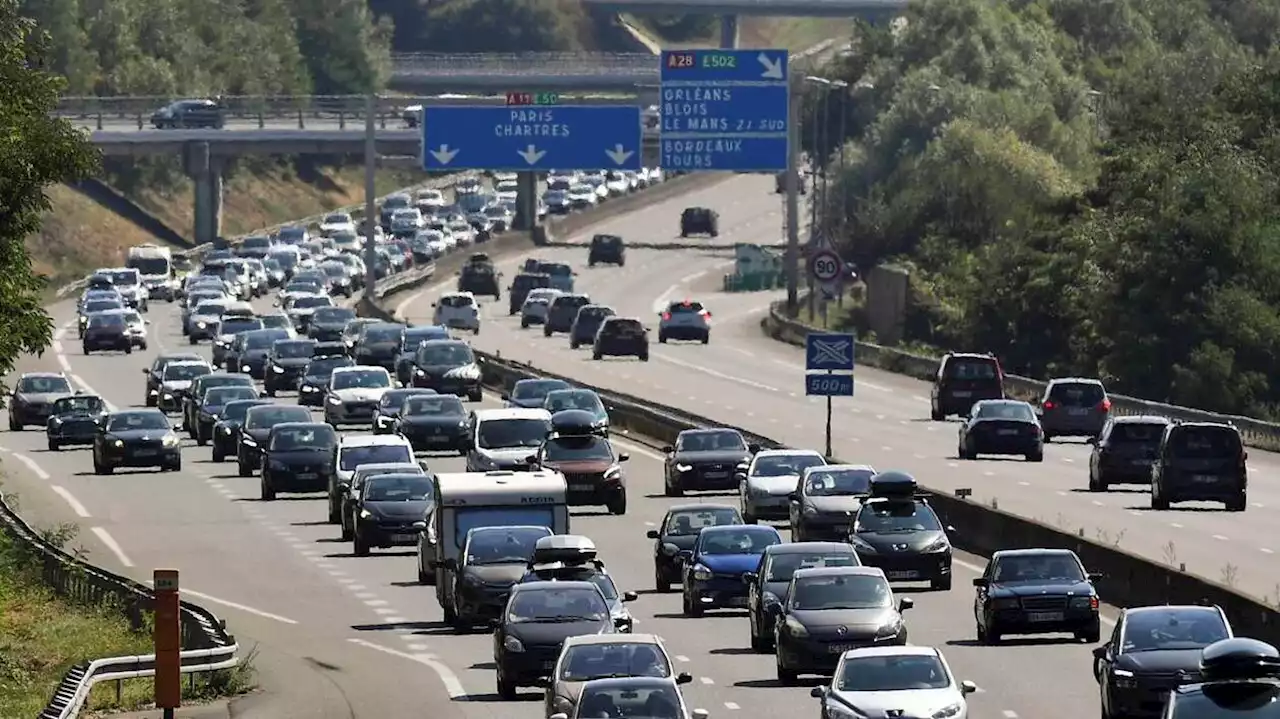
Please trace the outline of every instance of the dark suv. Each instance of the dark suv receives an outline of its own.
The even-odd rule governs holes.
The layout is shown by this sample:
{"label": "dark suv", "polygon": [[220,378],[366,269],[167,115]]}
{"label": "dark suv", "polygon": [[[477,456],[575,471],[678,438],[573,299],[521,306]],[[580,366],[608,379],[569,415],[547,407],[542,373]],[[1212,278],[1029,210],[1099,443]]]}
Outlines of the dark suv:
{"label": "dark suv", "polygon": [[1135,416],[1118,417],[1111,419],[1104,428],[1099,438],[1089,440],[1093,446],[1089,466],[1089,491],[1107,491],[1111,484],[1133,484],[1150,485],[1152,468],[1159,454],[1160,444],[1170,420],[1160,416]]}
{"label": "dark suv", "polygon": [[547,313],[547,317],[543,327],[544,336],[549,337],[558,332],[569,332],[580,309],[592,303],[588,296],[579,294],[561,294],[554,299]]}
{"label": "dark suv", "polygon": [[500,299],[501,292],[499,286],[500,276],[492,262],[477,262],[465,265],[460,272],[457,286],[458,292],[470,292],[474,295],[492,296],[495,300]]}
{"label": "dark suv", "polygon": [[1151,476],[1151,509],[1164,510],[1174,503],[1189,501],[1224,502],[1228,511],[1244,511],[1247,505],[1247,455],[1237,428],[1229,424],[1205,422],[1184,422],[1176,420],[1165,429]]}
{"label": "dark suv", "polygon": [[718,237],[718,213],[711,209],[695,207],[685,209],[682,213],[680,220],[680,236],[683,238],[699,234],[708,235],[712,237]]}
{"label": "dark suv", "polygon": [[960,353],[948,353],[941,360],[931,394],[931,420],[940,421],[951,415],[967,416],[975,402],[985,399],[1004,399],[1003,373],[998,360],[992,354]]}
{"label": "dark suv", "polygon": [[616,312],[612,308],[602,305],[585,305],[579,309],[569,331],[570,337],[570,349],[576,349],[583,344],[592,344],[601,325],[609,317],[615,316]]}
{"label": "dark suv", "polygon": [[1062,436],[1097,438],[1109,419],[1112,404],[1101,381],[1096,379],[1072,378],[1057,378],[1049,382],[1043,396],[1037,403],[1037,410],[1044,434],[1044,441],[1049,442],[1052,438]]}
{"label": "dark suv", "polygon": [[598,264],[613,264],[621,267],[625,266],[625,244],[622,238],[615,235],[601,235],[593,236],[589,249],[588,262],[589,267],[593,267]]}
{"label": "dark suv", "polygon": [[541,288],[551,287],[550,277],[547,273],[525,271],[515,277],[509,291],[509,315],[515,315],[519,313],[530,291]]}
{"label": "dark suv", "polygon": [[593,360],[600,360],[606,356],[634,356],[643,361],[649,361],[649,343],[647,330],[638,319],[618,317],[606,318],[599,329],[593,344]]}

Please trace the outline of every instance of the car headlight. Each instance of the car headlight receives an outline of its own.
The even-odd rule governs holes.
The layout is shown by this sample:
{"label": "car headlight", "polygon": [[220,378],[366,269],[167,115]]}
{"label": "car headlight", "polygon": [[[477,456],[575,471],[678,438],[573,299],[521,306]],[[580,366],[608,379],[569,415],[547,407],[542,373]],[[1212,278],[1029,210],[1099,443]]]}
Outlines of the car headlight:
{"label": "car headlight", "polygon": [[207,329],[208,325],[204,322],[199,320],[196,324],[197,328],[202,330]]}
{"label": "car headlight", "polygon": [[311,385],[303,385],[300,390],[301,392],[306,393],[313,393],[317,391],[317,388]]}
{"label": "car headlight", "polygon": [[855,535],[851,535],[848,539],[857,552],[872,554],[878,551],[869,543]]}
{"label": "car headlight", "polygon": [[153,397],[158,395],[159,394],[158,390],[157,390],[153,388],[153,389],[148,390],[148,395]]}
{"label": "car headlight", "polygon": [[172,434],[164,435],[162,442],[165,447],[174,447],[179,444],[179,440],[177,436]]}
{"label": "car headlight", "polygon": [[361,510],[360,515],[359,515],[361,519],[371,519],[374,515],[367,510]]}
{"label": "car headlight", "polygon": [[415,375],[421,377],[425,377],[427,376],[426,372],[421,369],[415,369]]}
{"label": "car headlight", "polygon": [[1081,609],[1088,609],[1092,608],[1096,609],[1098,605],[1098,599],[1094,596],[1080,596],[1078,597],[1073,597],[1071,601],[1072,608]]}
{"label": "car headlight", "polygon": [[225,426],[221,429],[223,436],[230,436],[233,431],[231,427]]}
{"label": "car headlight", "polygon": [[896,636],[902,631],[902,623],[901,618],[896,618],[886,623],[877,629],[876,638],[888,638]]}
{"label": "car headlight", "polygon": [[518,653],[524,652],[525,648],[521,641],[517,637],[508,636],[504,641],[504,649],[507,651]]}
{"label": "car headlight", "polygon": [[289,471],[289,465],[283,462],[279,461],[271,461],[268,465],[269,468],[274,471]]}
{"label": "car headlight", "polygon": [[699,564],[693,568],[693,576],[695,580],[702,581],[707,581],[712,578],[712,574],[711,570],[703,565]]}
{"label": "car headlight", "polygon": [[950,549],[950,545],[948,539],[945,537],[940,537],[921,551],[927,553],[942,552]]}
{"label": "car headlight", "polygon": [[788,616],[785,621],[785,627],[790,634],[797,637],[805,637],[809,635],[807,628],[799,621],[792,617]]}
{"label": "car headlight", "polygon": [[251,437],[245,434],[242,438],[242,442],[245,446],[250,447],[257,447],[256,441]]}
{"label": "car headlight", "polygon": [[330,405],[335,406],[340,406],[343,404],[342,400],[334,396],[330,396],[327,401]]}
{"label": "car headlight", "polygon": [[1116,688],[1127,689],[1136,687],[1137,683],[1133,671],[1122,669],[1112,669],[1112,675]]}
{"label": "car headlight", "polygon": [[62,424],[62,420],[58,417],[54,417],[49,420],[51,426],[59,426]]}
{"label": "car headlight", "polygon": [[613,467],[606,471],[603,477],[606,480],[618,480],[622,475],[621,467]]}
{"label": "car headlight", "polygon": [[693,468],[690,464],[678,463],[675,468],[677,472],[683,473],[692,472]]}
{"label": "car headlight", "polygon": [[273,365],[271,370],[275,373],[283,373],[285,372],[284,368],[277,365]]}
{"label": "car headlight", "polygon": [[958,715],[962,709],[962,704],[958,702],[946,706],[936,711],[932,715],[932,719],[946,719]]}
{"label": "car headlight", "polygon": [[170,393],[167,392],[163,394],[163,400],[166,401],[174,401],[174,395]]}
{"label": "car headlight", "polygon": [[115,448],[119,449],[124,447],[124,442],[121,440],[118,439],[114,440],[113,445]]}

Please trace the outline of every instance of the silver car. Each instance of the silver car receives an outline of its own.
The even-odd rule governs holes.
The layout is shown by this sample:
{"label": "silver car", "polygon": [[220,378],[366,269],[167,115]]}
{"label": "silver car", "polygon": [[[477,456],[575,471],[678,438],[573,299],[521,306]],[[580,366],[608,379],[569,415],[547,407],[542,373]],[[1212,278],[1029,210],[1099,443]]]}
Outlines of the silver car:
{"label": "silver car", "polygon": [[674,674],[672,660],[661,638],[652,634],[594,634],[574,636],[566,639],[554,669],[547,681],[545,697],[545,717],[558,713],[572,715],[583,683],[599,679],[614,677],[675,677],[677,684],[687,684],[693,678],[686,673]]}
{"label": "silver car", "polygon": [[848,650],[841,656],[830,684],[814,687],[810,694],[822,702],[821,716],[848,716],[845,707],[855,706],[870,716],[945,717],[949,719],[967,719],[967,696],[977,691],[976,685],[969,681],[957,682],[941,652],[934,648],[921,646],[881,646]]}
{"label": "silver car", "polygon": [[538,288],[530,290],[521,308],[521,327],[526,328],[532,325],[540,325],[545,324],[551,304],[562,292],[556,289],[546,288]]}
{"label": "silver car", "polygon": [[387,370],[381,367],[357,366],[336,368],[331,377],[324,406],[324,421],[336,427],[345,424],[371,425],[382,396],[392,388],[392,380]]}
{"label": "silver car", "polygon": [[1111,404],[1104,385],[1099,379],[1073,378],[1053,378],[1046,387],[1044,395],[1037,403],[1036,409],[1043,430],[1045,443],[1055,437],[1072,436],[1098,438],[1110,415]]}
{"label": "silver car", "polygon": [[741,512],[746,523],[753,524],[761,519],[772,520],[788,520],[790,497],[797,489],[800,477],[807,468],[828,464],[822,455],[815,450],[789,449],[763,450],[754,456],[746,472],[738,474]]}
{"label": "silver car", "polygon": [[665,343],[669,340],[681,340],[700,341],[703,345],[709,342],[711,327],[710,322],[711,314],[701,302],[685,300],[670,303],[660,316],[658,339],[660,343]]}

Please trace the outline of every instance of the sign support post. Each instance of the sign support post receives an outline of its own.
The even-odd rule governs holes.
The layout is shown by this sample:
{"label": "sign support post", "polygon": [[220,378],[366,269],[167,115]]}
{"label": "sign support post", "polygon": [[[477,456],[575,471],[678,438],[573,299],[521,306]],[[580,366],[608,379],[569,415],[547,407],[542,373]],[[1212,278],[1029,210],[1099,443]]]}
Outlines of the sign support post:
{"label": "sign support post", "polygon": [[830,333],[811,333],[806,336],[806,365],[805,384],[806,396],[823,396],[825,400],[825,455],[830,462],[834,454],[832,421],[833,409],[832,397],[839,396],[853,397],[854,393],[855,341],[852,334]]}
{"label": "sign support post", "polygon": [[156,706],[163,710],[163,719],[174,719],[174,711],[181,706],[181,648],[179,574],[178,570],[168,569],[157,569],[153,571],[154,616],[153,640],[155,657],[154,698]]}

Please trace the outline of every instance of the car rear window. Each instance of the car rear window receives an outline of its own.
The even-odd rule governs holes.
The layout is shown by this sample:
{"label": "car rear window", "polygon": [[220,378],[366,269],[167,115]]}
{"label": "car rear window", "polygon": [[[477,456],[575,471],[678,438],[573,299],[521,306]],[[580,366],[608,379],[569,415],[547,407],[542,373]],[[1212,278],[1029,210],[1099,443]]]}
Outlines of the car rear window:
{"label": "car rear window", "polygon": [[1194,426],[1190,427],[1184,426],[1174,430],[1169,440],[1174,456],[1182,458],[1215,458],[1232,457],[1239,453],[1241,447],[1239,435],[1234,429],[1222,427]]}
{"label": "car rear window", "polygon": [[569,307],[572,308],[580,308],[590,303],[589,298],[578,296],[567,296],[563,295],[556,298],[553,303],[553,306],[561,308]]}
{"label": "car rear window", "polygon": [[1125,443],[1155,443],[1161,439],[1166,425],[1159,423],[1121,423],[1114,427],[1110,435],[1110,441]]}
{"label": "car rear window", "polygon": [[464,295],[455,295],[441,298],[440,302],[441,306],[453,308],[461,308],[473,306],[473,301],[472,297]]}
{"label": "car rear window", "polygon": [[1066,406],[1081,407],[1092,407],[1097,405],[1105,399],[1105,391],[1100,384],[1083,383],[1055,383],[1049,392],[1049,398]]}
{"label": "car rear window", "polygon": [[669,307],[669,312],[676,314],[686,313],[690,314],[703,312],[704,306],[699,302],[681,302],[677,303],[672,303]]}
{"label": "car rear window", "polygon": [[953,359],[947,362],[944,374],[945,379],[972,380],[989,380],[996,379],[998,375],[996,361],[992,359],[965,358],[963,359]]}

